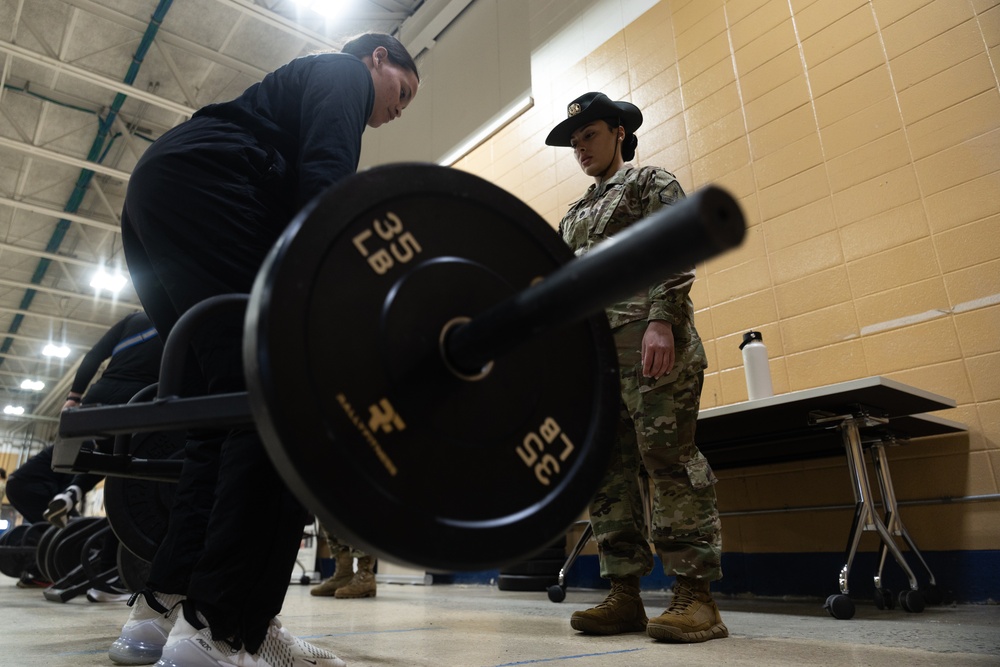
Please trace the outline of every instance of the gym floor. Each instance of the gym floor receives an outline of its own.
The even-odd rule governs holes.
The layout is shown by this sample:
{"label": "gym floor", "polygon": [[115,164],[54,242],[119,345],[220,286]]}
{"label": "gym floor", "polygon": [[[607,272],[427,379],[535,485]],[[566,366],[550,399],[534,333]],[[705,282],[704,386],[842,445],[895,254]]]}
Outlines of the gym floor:
{"label": "gym floor", "polygon": [[[604,598],[601,591],[570,590],[564,603],[552,603],[545,593],[503,592],[492,586],[380,584],[376,598],[349,600],[310,597],[308,586],[291,585],[281,619],[294,634],[335,652],[352,667],[386,666],[504,667],[548,663],[570,667],[624,667],[668,665],[818,665],[983,666],[1000,664],[1000,605],[929,606],[922,614],[877,609],[872,603],[859,602],[855,618],[848,621],[832,619],[817,600],[797,601],[721,599],[719,604],[731,638],[692,645],[660,644],[639,633],[607,637],[580,636],[568,626],[571,611],[591,606]],[[129,612],[124,603],[91,604],[81,597],[64,604],[46,601],[39,590],[17,589],[14,580],[0,575],[0,667],[112,665],[105,654]],[[648,614],[657,614],[668,605],[668,592],[643,592]]]}

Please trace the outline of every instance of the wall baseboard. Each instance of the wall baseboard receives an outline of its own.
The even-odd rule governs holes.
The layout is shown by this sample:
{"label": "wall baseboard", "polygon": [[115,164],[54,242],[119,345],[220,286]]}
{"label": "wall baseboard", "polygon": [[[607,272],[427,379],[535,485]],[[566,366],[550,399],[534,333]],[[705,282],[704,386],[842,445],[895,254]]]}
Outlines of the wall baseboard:
{"label": "wall baseboard", "polygon": [[[723,553],[723,579],[713,584],[712,589],[724,595],[752,595],[764,597],[816,598],[824,601],[828,595],[839,593],[838,576],[844,562],[844,553]],[[934,576],[945,603],[972,604],[997,604],[1000,600],[1000,550],[921,552]],[[859,600],[873,600],[874,578],[878,564],[878,554],[874,552],[858,553],[852,563],[849,582],[849,597]],[[566,575],[567,588],[609,589],[608,582],[600,578],[597,555],[580,555]],[[432,575],[435,583],[490,584],[496,580],[498,571]],[[883,569],[881,585],[895,592],[909,588],[907,578],[896,562],[889,556]],[[660,562],[657,557],[653,572],[641,580],[643,590],[667,590],[673,585],[673,578],[663,574]],[[929,582],[928,574],[910,552],[903,552],[922,589]]]}

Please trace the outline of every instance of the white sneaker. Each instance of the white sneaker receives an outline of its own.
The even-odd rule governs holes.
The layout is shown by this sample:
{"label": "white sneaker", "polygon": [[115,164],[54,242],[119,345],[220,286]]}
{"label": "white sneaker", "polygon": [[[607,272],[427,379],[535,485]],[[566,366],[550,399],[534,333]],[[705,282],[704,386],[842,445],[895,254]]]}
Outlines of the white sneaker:
{"label": "white sneaker", "polygon": [[53,497],[49,502],[46,510],[43,514],[43,519],[59,528],[66,528],[70,515],[74,512],[76,505],[82,497],[82,493],[79,487],[75,485],[71,485],[63,492]]}
{"label": "white sneaker", "polygon": [[115,664],[132,665],[146,665],[155,663],[159,658],[169,635],[180,613],[180,602],[185,597],[181,595],[154,594],[148,591],[142,591],[132,596],[129,602],[131,609],[129,618],[123,627],[120,637],[109,648],[109,657]]}
{"label": "white sneaker", "polygon": [[329,651],[316,647],[291,635],[277,619],[272,619],[266,637],[257,653],[251,654],[244,649],[236,650],[226,641],[213,639],[208,626],[197,627],[188,620],[187,614],[182,613],[171,631],[156,667],[218,667],[226,665],[241,667],[346,667],[346,663]]}

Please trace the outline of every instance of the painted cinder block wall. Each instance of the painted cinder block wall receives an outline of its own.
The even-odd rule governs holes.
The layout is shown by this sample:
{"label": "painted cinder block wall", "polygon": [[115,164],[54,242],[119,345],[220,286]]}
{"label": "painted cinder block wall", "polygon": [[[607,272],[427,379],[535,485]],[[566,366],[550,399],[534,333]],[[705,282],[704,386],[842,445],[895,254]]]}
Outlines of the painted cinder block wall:
{"label": "painted cinder block wall", "polygon": [[[958,406],[939,415],[968,425],[968,434],[931,439],[890,449],[889,458],[898,496],[902,502],[997,494],[1000,475],[1000,85],[1000,8],[994,0],[663,0],[567,70],[532,80],[533,107],[456,165],[491,180],[527,202],[553,225],[589,184],[567,149],[547,148],[542,141],[572,98],[592,89],[639,105],[645,116],[635,163],[669,168],[689,192],[715,182],[739,198],[750,227],[742,248],[700,266],[693,292],[697,323],[710,357],[702,407],[731,404],[747,399],[739,341],[748,328],[764,332],[776,393],[880,374],[957,400]],[[726,554],[843,553],[852,515],[850,509],[746,516],[746,510],[854,503],[843,459],[721,471],[719,489]],[[901,515],[921,551],[1000,554],[1000,503],[993,501],[906,505]],[[871,552],[879,542],[869,532],[861,547]]]}

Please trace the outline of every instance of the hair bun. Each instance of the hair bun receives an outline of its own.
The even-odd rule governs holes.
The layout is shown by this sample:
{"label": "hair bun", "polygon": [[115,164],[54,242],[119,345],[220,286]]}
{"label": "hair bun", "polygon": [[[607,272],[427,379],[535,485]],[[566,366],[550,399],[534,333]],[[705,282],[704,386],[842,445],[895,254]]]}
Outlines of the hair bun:
{"label": "hair bun", "polygon": [[622,159],[626,162],[631,161],[634,157],[638,142],[637,137],[633,134],[627,135],[622,143]]}

